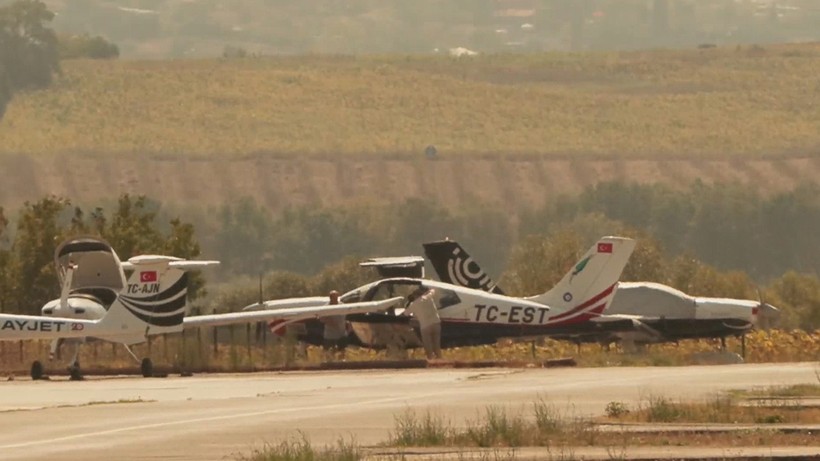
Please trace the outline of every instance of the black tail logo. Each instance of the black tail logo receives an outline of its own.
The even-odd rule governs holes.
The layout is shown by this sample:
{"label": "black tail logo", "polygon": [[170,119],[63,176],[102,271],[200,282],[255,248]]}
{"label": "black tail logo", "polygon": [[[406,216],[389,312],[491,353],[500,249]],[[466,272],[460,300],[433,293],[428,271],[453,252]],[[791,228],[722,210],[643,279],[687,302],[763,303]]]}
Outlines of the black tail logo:
{"label": "black tail logo", "polygon": [[119,300],[128,311],[147,324],[159,327],[170,327],[182,324],[184,319],[188,283],[187,273],[183,273],[181,277],[168,289],[153,296],[139,298],[120,294]]}
{"label": "black tail logo", "polygon": [[428,258],[431,262],[439,277],[443,282],[499,294],[504,294],[492,280],[475,261],[457,242],[451,241],[430,242],[423,245]]}

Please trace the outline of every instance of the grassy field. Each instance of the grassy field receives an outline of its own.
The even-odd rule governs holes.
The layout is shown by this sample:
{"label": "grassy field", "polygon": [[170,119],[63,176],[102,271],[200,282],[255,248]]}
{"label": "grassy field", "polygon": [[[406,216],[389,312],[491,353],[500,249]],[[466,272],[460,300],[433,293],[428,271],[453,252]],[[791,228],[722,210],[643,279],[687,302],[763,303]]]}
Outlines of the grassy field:
{"label": "grassy field", "polygon": [[584,54],[492,55],[473,58],[416,57],[364,58],[323,56],[174,61],[64,62],[62,76],[50,90],[17,96],[0,125],[0,154],[31,155],[91,153],[104,156],[233,157],[254,153],[339,155],[398,154],[422,151],[425,145],[435,144],[442,153],[609,155],[661,158],[674,156],[779,155],[814,153],[820,144],[820,44],[698,50]]}

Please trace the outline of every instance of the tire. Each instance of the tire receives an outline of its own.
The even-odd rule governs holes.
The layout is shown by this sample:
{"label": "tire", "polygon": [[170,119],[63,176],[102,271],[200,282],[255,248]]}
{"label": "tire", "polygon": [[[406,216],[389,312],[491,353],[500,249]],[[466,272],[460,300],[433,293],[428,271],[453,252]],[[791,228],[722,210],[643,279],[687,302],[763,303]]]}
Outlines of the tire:
{"label": "tire", "polygon": [[79,381],[84,379],[82,375],[82,373],[80,367],[76,365],[74,365],[69,367],[68,372],[69,370],[69,377],[71,381]]}
{"label": "tire", "polygon": [[30,373],[32,380],[39,380],[43,379],[44,370],[41,361],[34,361],[31,366]]}
{"label": "tire", "polygon": [[147,378],[153,376],[153,366],[152,362],[150,358],[144,358],[141,363],[141,370],[142,376]]}

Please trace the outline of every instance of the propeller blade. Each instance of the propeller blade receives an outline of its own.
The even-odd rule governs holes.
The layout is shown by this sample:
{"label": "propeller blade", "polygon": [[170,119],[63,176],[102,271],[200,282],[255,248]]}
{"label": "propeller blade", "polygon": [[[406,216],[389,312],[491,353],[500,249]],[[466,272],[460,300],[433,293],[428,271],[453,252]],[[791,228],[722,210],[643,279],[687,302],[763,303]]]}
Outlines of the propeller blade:
{"label": "propeller blade", "polygon": [[72,284],[73,278],[73,273],[77,266],[73,263],[69,263],[66,270],[65,277],[61,291],[60,300],[60,307],[62,311],[68,308],[68,298]]}

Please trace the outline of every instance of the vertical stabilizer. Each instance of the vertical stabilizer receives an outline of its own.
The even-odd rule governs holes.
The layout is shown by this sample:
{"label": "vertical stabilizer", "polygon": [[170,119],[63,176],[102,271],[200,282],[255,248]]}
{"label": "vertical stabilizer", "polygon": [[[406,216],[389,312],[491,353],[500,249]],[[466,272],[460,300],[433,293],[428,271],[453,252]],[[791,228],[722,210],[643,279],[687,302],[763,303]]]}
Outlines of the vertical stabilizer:
{"label": "vertical stabilizer", "polygon": [[162,259],[158,258],[132,265],[133,270],[125,286],[106,314],[100,322],[100,326],[105,330],[111,330],[113,335],[133,335],[137,337],[182,331],[187,298],[188,276],[184,270],[169,265],[173,258]]}
{"label": "vertical stabilizer", "polygon": [[550,306],[555,313],[563,313],[553,318],[558,319],[563,316],[567,318],[586,317],[602,314],[613,298],[617,283],[634,249],[636,243],[633,239],[618,237],[604,237],[589,249],[584,255],[551,290],[543,294],[526,298]]}
{"label": "vertical stabilizer", "polygon": [[496,284],[464,249],[456,241],[445,240],[423,244],[425,254],[433,266],[438,278],[443,282],[498,294],[504,294],[502,290],[498,288]]}

